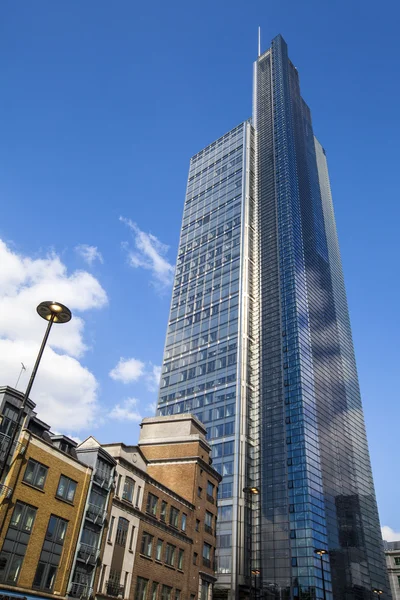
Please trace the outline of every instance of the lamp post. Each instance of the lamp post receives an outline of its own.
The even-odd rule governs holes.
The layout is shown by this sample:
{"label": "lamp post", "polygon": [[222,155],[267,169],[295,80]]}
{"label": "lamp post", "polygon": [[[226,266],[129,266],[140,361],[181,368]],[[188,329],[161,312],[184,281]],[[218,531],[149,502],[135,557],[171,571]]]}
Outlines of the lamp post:
{"label": "lamp post", "polygon": [[253,595],[253,575],[256,582],[256,577],[260,575],[260,570],[252,568],[253,541],[253,515],[252,500],[252,496],[259,494],[259,488],[254,486],[244,487],[243,491],[246,495],[246,498],[250,498],[250,524],[250,551],[249,555],[250,577],[250,599]]}
{"label": "lamp post", "polygon": [[27,401],[29,397],[36,375],[53,323],[58,323],[62,324],[70,321],[72,316],[70,310],[61,303],[52,301],[44,301],[37,306],[37,313],[44,319],[48,321],[48,325],[38,353],[34,367],[23,398],[21,406],[19,410],[14,429],[9,441],[6,452],[0,475],[0,483],[7,468],[7,463],[11,453],[17,434]]}
{"label": "lamp post", "polygon": [[377,595],[381,595],[383,594],[383,590],[377,588],[373,588],[372,590],[373,594]]}
{"label": "lamp post", "polygon": [[314,552],[317,555],[319,555],[320,559],[322,575],[323,592],[323,596],[324,600],[326,600],[325,578],[324,573],[323,560],[323,556],[329,553],[328,552],[328,551],[324,549],[315,549]]}

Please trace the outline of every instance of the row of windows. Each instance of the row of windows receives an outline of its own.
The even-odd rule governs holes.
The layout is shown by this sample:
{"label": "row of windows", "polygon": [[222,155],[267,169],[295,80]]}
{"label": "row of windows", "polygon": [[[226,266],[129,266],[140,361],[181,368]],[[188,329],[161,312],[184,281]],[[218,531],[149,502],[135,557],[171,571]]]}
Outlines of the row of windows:
{"label": "row of windows", "polygon": [[[180,522],[180,527],[182,531],[186,531],[187,519],[187,515],[183,512],[180,518],[180,511],[175,507],[171,505],[169,512],[169,521],[168,518],[168,503],[164,500],[161,501],[160,506],[159,503],[159,498],[155,495],[149,492],[147,497],[146,508],[146,512],[154,516],[160,516],[159,519],[164,522],[168,522],[172,527],[177,528],[179,527],[179,520]],[[160,507],[158,515],[158,505]]]}
{"label": "row of windows", "polygon": [[[29,459],[24,474],[23,481],[39,489],[43,489],[45,485],[46,480],[49,467],[32,459]],[[69,502],[73,502],[77,486],[77,482],[61,474],[55,497],[65,500]]]}
{"label": "row of windows", "polygon": [[[36,515],[37,507],[17,501],[14,509],[0,555],[0,581],[11,584],[17,585]],[[68,525],[67,521],[55,515],[51,515],[48,524],[41,552],[32,585],[34,589],[49,591],[53,590],[57,570],[60,562]]]}
{"label": "row of windows", "polygon": [[[138,577],[134,596],[135,600],[181,600],[181,590],[175,588],[174,594],[172,586],[162,585],[155,581],[151,582],[151,589],[149,584],[149,580],[141,577]],[[191,600],[195,600],[195,596],[191,596]],[[160,593],[160,588],[161,590],[161,596]]]}
{"label": "row of windows", "polygon": [[149,558],[153,558],[157,561],[161,562],[161,561],[170,566],[175,567],[179,570],[183,570],[184,553],[184,549],[178,548],[174,545],[170,543],[164,543],[164,539],[158,538],[155,547],[155,552],[153,557],[154,543],[154,536],[147,532],[143,532],[140,551],[143,555]]}

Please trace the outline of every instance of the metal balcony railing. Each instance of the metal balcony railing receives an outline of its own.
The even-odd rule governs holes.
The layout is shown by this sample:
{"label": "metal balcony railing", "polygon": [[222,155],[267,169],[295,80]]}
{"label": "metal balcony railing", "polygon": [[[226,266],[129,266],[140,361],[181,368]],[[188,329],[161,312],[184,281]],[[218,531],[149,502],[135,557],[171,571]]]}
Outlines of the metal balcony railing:
{"label": "metal balcony railing", "polygon": [[99,555],[99,549],[91,545],[84,543],[80,543],[79,550],[78,548],[77,558],[82,561],[83,561],[87,564],[91,564],[92,565],[96,564],[97,559]]}
{"label": "metal balcony railing", "polygon": [[[0,466],[4,463],[8,450],[11,439],[10,436],[0,432]],[[22,455],[25,450],[25,445],[20,442],[16,439],[12,445],[12,449],[9,455],[8,463],[10,463],[12,457],[17,450]]]}
{"label": "metal balcony railing", "polygon": [[209,494],[207,494],[207,499],[210,503],[214,504],[215,502],[215,501],[214,497]]}
{"label": "metal balcony railing", "polygon": [[8,500],[7,499],[11,497],[12,492],[12,488],[9,487],[3,484],[0,484],[0,501]]}
{"label": "metal balcony railing", "polygon": [[210,559],[203,557],[203,566],[210,568],[211,568],[211,559]]}
{"label": "metal balcony railing", "polygon": [[93,597],[93,589],[87,584],[76,582],[72,582],[68,595],[74,598],[78,598],[82,600],[88,600]]}
{"label": "metal balcony railing", "polygon": [[112,581],[107,581],[106,584],[106,593],[108,596],[117,597],[123,597],[124,595],[124,586],[119,584],[118,582]]}
{"label": "metal balcony railing", "polygon": [[103,524],[106,517],[106,512],[103,508],[89,502],[86,514],[86,518],[96,524],[101,525]]}
{"label": "metal balcony railing", "polygon": [[113,483],[113,478],[110,473],[111,472],[100,470],[102,469],[96,469],[94,472],[93,477],[94,481],[100,485],[102,487],[108,490],[109,490]]}
{"label": "metal balcony railing", "polygon": [[205,523],[204,528],[205,532],[210,533],[208,534],[213,535],[213,531],[212,527],[206,524]]}

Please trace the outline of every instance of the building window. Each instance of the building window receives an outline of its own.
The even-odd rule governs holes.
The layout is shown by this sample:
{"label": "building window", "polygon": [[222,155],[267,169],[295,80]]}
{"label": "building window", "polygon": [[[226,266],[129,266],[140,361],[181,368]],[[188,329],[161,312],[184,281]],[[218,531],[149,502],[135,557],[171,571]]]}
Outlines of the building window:
{"label": "building window", "polygon": [[162,588],[161,600],[171,600],[172,587],[166,586],[168,585],[163,585]]}
{"label": "building window", "polygon": [[37,509],[21,502],[17,502],[15,506],[4,542],[2,551],[0,554],[0,581],[7,583],[13,584],[17,583],[29,540],[36,514]]}
{"label": "building window", "polygon": [[146,513],[147,512],[153,515],[156,515],[157,509],[158,497],[150,493],[148,493],[146,509]]}
{"label": "building window", "polygon": [[135,484],[134,480],[128,477],[125,477],[124,489],[123,492],[122,497],[123,499],[129,501],[127,502],[132,502],[133,498]]}
{"label": "building window", "polygon": [[398,576],[398,582],[400,588],[400,576]]}
{"label": "building window", "polygon": [[170,511],[170,515],[169,522],[173,527],[178,528],[179,515],[179,509],[178,511],[175,507],[171,507]]}
{"label": "building window", "polygon": [[175,600],[180,600],[181,598],[181,590],[177,589],[175,589]]}
{"label": "building window", "polygon": [[137,580],[135,594],[135,600],[146,600],[148,583],[148,579],[145,579],[141,577],[137,577]]}
{"label": "building window", "polygon": [[200,527],[200,520],[198,519],[196,519],[196,523],[195,528],[196,531],[199,531]]}
{"label": "building window", "polygon": [[231,556],[219,556],[218,559],[218,565],[217,572],[220,573],[230,573],[231,571]]}
{"label": "building window", "polygon": [[213,523],[213,514],[208,511],[206,511],[205,516],[205,523],[204,528],[206,532],[212,535],[213,533],[212,525]]}
{"label": "building window", "polygon": [[217,536],[217,544],[219,548],[230,548],[232,544],[232,535],[230,534],[221,534]]}
{"label": "building window", "polygon": [[232,519],[232,505],[227,505],[219,507],[219,521],[231,521]]}
{"label": "building window", "polygon": [[43,489],[48,471],[48,467],[34,460],[29,459],[25,471],[23,481],[31,485],[40,489]]}
{"label": "building window", "polygon": [[196,565],[197,565],[198,557],[198,553],[194,552],[193,555],[193,564]]}
{"label": "building window", "polygon": [[115,516],[112,516],[108,534],[108,541],[111,541],[113,529],[115,521]]}
{"label": "building window", "polygon": [[395,565],[400,565],[400,556],[396,556],[398,557],[394,557],[394,559]]}
{"label": "building window", "polygon": [[154,536],[144,531],[142,539],[141,552],[143,555],[150,557],[152,556],[152,552],[153,542]]}
{"label": "building window", "polygon": [[201,488],[199,485],[197,494],[200,499],[202,496],[202,486]]}
{"label": "building window", "polygon": [[159,539],[157,540],[156,551],[156,557],[155,555],[156,560],[161,561],[162,559],[162,554],[163,540]]}
{"label": "building window", "polygon": [[164,522],[166,521],[167,506],[167,502],[166,501],[162,501],[161,504],[160,516],[160,520]]}
{"label": "building window", "polygon": [[129,550],[132,551],[133,551],[133,547],[135,531],[135,527],[133,524],[132,526],[130,539]]}
{"label": "building window", "polygon": [[141,490],[141,486],[138,486],[137,491],[136,497],[136,501],[135,503],[136,507],[139,507],[140,498]]}
{"label": "building window", "polygon": [[201,583],[201,591],[200,600],[207,600],[209,599],[209,595],[211,584],[208,582],[204,580],[202,580]]}
{"label": "building window", "polygon": [[208,480],[207,487],[207,498],[209,501],[214,503],[214,496],[215,486],[209,481]]}
{"label": "building window", "polygon": [[188,516],[184,513],[182,514],[181,527],[182,531],[186,531],[187,517]]}
{"label": "building window", "polygon": [[184,551],[183,549],[179,549],[178,554],[178,568],[179,570],[183,570]]}
{"label": "building window", "polygon": [[36,588],[49,591],[53,590],[55,580],[62,553],[63,546],[67,529],[68,522],[58,517],[51,515],[45,537],[41,553],[32,586]]}
{"label": "building window", "polygon": [[128,530],[129,526],[129,521],[123,517],[119,517],[116,535],[115,543],[120,546],[125,547],[126,543]]}
{"label": "building window", "polygon": [[166,544],[165,559],[165,563],[171,566],[174,566],[175,553],[176,547],[173,545],[168,543]]}
{"label": "building window", "polygon": [[211,566],[211,562],[212,546],[207,543],[203,543],[203,565],[210,568]]}
{"label": "building window", "polygon": [[154,582],[152,583],[151,600],[157,600],[159,584],[158,582]]}
{"label": "building window", "polygon": [[58,498],[65,500],[69,502],[73,502],[76,490],[77,483],[71,479],[65,476],[61,475],[56,494]]}

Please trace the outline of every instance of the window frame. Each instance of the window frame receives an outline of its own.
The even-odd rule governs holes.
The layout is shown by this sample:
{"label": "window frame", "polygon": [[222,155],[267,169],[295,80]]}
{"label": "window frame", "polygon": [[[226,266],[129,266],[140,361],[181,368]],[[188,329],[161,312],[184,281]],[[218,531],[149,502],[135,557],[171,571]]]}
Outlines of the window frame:
{"label": "window frame", "polygon": [[[24,473],[23,482],[35,488],[43,491],[46,480],[49,468],[49,467],[38,461],[32,458],[29,458]],[[44,476],[42,485],[38,485],[37,481],[39,474],[40,469],[44,469]],[[28,469],[30,465],[33,465],[32,477],[32,481],[28,481],[26,478]]]}
{"label": "window frame", "polygon": [[[56,498],[68,503],[73,504],[75,497],[76,491],[79,483],[65,475],[61,474],[60,477],[56,492]],[[67,485],[66,486],[66,493],[64,494],[60,494],[59,492],[61,484],[61,483],[63,479],[66,480]],[[71,483],[75,486],[73,490],[73,492],[72,499],[68,498]]]}

